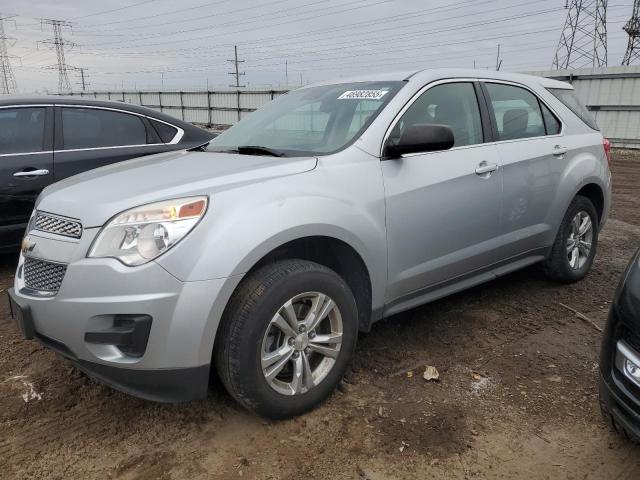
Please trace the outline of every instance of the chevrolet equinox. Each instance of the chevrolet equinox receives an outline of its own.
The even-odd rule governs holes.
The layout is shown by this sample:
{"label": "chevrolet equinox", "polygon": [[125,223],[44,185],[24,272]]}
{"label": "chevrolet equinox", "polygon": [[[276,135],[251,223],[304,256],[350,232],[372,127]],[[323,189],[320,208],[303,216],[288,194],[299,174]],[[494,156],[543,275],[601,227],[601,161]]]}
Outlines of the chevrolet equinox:
{"label": "chevrolet equinox", "polygon": [[354,351],[358,332],[367,330],[377,320],[540,262],[550,280],[575,283],[587,274],[596,253],[598,234],[608,215],[611,192],[608,144],[569,84],[543,78],[498,72],[447,69],[378,75],[313,85],[283,95],[212,140],[206,148],[163,153],[91,170],[51,185],[40,194],[24,237],[13,290],[9,290],[12,312],[25,338],[34,338],[71,360],[82,371],[114,388],[150,400],[176,402],[206,397],[212,367],[233,397],[243,405],[267,417],[286,418],[309,410],[325,399],[339,382]]}

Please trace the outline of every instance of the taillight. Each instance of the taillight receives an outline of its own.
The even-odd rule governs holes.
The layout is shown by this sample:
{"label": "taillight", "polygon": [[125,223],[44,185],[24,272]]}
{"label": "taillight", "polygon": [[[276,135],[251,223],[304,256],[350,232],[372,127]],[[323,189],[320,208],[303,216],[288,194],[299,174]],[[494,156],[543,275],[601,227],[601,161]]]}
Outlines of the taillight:
{"label": "taillight", "polygon": [[606,157],[609,165],[611,165],[612,161],[611,156],[611,143],[608,138],[603,138],[603,146]]}

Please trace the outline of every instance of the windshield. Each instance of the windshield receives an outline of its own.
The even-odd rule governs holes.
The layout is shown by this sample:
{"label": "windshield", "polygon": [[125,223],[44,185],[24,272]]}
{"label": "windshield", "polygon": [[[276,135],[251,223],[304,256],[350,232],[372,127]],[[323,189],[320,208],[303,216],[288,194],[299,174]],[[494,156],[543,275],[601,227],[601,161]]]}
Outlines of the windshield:
{"label": "windshield", "polygon": [[258,155],[293,156],[313,156],[334,153],[348,146],[359,137],[405,82],[398,82],[363,82],[338,84],[306,88],[293,91],[276,99],[255,112],[212,140],[206,150],[212,151],[227,151]]}

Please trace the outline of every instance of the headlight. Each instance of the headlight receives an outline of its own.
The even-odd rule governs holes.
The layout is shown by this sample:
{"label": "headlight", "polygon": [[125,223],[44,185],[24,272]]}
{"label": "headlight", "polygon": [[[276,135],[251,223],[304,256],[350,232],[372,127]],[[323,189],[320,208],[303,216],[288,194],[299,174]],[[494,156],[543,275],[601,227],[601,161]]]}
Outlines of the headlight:
{"label": "headlight", "polygon": [[95,240],[89,252],[88,257],[100,258],[111,257],[119,260],[126,265],[133,266],[144,264],[156,258],[168,250],[188,234],[200,220],[206,211],[208,202],[207,197],[191,197],[148,204],[125,211],[112,218],[102,229]]}

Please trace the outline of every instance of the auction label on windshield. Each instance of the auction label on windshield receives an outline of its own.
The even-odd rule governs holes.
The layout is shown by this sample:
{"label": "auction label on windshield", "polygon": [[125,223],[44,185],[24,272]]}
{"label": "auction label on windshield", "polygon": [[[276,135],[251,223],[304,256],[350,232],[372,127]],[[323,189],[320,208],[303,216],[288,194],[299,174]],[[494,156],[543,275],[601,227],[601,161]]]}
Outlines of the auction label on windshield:
{"label": "auction label on windshield", "polygon": [[350,91],[347,91],[340,95],[337,99],[361,99],[378,100],[382,98],[382,97],[389,92],[385,90],[354,90]]}

